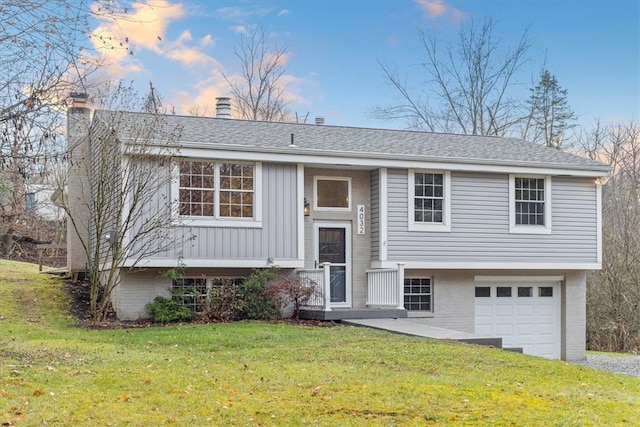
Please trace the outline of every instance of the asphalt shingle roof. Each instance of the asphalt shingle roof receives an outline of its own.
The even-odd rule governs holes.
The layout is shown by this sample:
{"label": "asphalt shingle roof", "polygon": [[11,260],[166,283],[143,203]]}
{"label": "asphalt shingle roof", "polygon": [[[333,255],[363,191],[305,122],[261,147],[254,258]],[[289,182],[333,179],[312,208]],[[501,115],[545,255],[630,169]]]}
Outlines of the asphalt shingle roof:
{"label": "asphalt shingle roof", "polygon": [[[328,155],[340,158],[358,157],[376,159],[401,159],[440,162],[457,163],[528,166],[609,172],[607,165],[573,154],[514,138],[436,133],[413,131],[305,124],[239,120],[233,119],[168,115],[163,118],[168,129],[181,128],[181,143],[185,146],[209,146],[221,149],[244,151],[261,151],[303,154]],[[142,113],[126,113],[126,118],[132,126],[138,121],[148,119],[150,115]],[[108,120],[106,115],[114,112],[97,111],[96,116]],[[291,147],[292,135],[295,147]]]}

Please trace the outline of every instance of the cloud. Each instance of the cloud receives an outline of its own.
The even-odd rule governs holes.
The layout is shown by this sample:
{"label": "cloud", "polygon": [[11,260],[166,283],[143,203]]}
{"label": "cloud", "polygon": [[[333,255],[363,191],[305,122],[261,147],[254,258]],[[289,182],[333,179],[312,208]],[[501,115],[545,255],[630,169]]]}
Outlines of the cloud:
{"label": "cloud", "polygon": [[225,7],[223,8],[216,9],[216,13],[222,18],[228,20],[242,20],[247,18],[252,14],[238,7]]}
{"label": "cloud", "polygon": [[203,47],[213,46],[215,44],[215,40],[213,38],[210,34],[208,34],[200,40],[200,46]]}
{"label": "cloud", "polygon": [[168,26],[171,22],[184,16],[185,11],[181,3],[172,4],[165,0],[150,0],[146,3],[133,3],[131,9],[125,14],[119,16],[103,17],[99,26],[93,30],[91,40],[95,49],[102,55],[109,73],[117,77],[129,72],[141,72],[145,67],[132,55],[138,50],[148,50],[160,54],[164,53],[161,47]]}
{"label": "cloud", "polygon": [[236,33],[241,34],[247,33],[248,30],[246,26],[242,25],[237,25],[232,27],[231,26],[231,30]]}
{"label": "cloud", "polygon": [[[164,48],[159,53],[163,56],[171,60],[179,62],[186,67],[199,66],[218,67],[221,65],[214,58],[201,51],[198,47],[193,47],[189,46],[189,42],[191,42],[193,37],[189,30],[184,30],[176,40],[165,43]],[[212,39],[208,41],[212,44]],[[199,42],[202,46],[202,41]]]}
{"label": "cloud", "polygon": [[466,18],[467,14],[452,6],[446,3],[445,0],[415,0],[416,4],[425,11],[428,16],[435,19],[436,18],[447,16],[453,21],[458,22]]}
{"label": "cloud", "polygon": [[281,11],[277,13],[277,16],[282,16],[289,15],[292,13],[289,10],[285,9],[281,10]]}

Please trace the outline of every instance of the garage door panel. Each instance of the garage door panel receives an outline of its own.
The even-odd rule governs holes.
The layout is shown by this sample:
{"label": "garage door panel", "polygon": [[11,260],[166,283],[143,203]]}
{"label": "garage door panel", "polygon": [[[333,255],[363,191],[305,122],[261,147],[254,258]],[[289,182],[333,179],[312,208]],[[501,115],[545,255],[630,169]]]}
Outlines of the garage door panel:
{"label": "garage door panel", "polygon": [[534,304],[528,304],[526,305],[517,305],[517,313],[519,317],[522,316],[528,316],[532,317],[535,316],[535,312],[536,312]]}
{"label": "garage door panel", "polygon": [[495,312],[497,317],[513,317],[514,313],[514,307],[510,305],[509,306],[502,304],[495,306]]}
{"label": "garage door panel", "polygon": [[513,325],[502,325],[498,324],[497,326],[496,324],[496,333],[499,335],[513,335],[514,331]]}
{"label": "garage door panel", "polygon": [[527,335],[531,336],[535,335],[536,331],[536,325],[533,323],[528,323],[526,324],[520,323],[517,324],[517,329],[518,335],[523,336]]}
{"label": "garage door panel", "polygon": [[[560,358],[560,297],[559,284],[523,285],[513,285],[511,296],[484,298],[476,297],[475,332],[485,335],[494,335],[502,338],[504,347],[521,347],[524,353],[553,358]],[[497,295],[497,288],[509,288],[506,284],[496,284],[491,287],[491,295]],[[520,292],[520,287],[526,287],[525,291]],[[541,292],[539,288],[545,288]]]}
{"label": "garage door panel", "polygon": [[555,305],[549,304],[539,304],[538,307],[538,315],[541,316],[555,317]]}

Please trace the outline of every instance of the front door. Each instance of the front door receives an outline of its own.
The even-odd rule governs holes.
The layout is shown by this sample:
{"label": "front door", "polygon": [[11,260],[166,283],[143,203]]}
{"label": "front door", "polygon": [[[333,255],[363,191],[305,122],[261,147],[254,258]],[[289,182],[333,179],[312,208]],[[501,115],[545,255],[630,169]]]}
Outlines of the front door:
{"label": "front door", "polygon": [[330,299],[332,307],[351,307],[351,227],[350,223],[329,222],[315,222],[315,238],[316,242],[315,259],[319,268],[322,263],[328,262],[331,263],[330,272]]}

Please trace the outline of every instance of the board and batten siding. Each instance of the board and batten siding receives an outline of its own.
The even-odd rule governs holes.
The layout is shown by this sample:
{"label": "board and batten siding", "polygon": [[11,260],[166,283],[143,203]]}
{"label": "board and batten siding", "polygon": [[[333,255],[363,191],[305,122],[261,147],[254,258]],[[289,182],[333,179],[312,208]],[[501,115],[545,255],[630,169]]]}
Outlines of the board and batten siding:
{"label": "board and batten siding", "polygon": [[408,171],[395,169],[388,172],[388,259],[402,261],[492,262],[497,260],[507,262],[597,262],[597,214],[596,191],[593,179],[552,176],[552,227],[551,234],[518,234],[509,232],[509,176],[505,174],[451,172],[451,232],[408,231]]}
{"label": "board and batten siding", "polygon": [[379,246],[380,239],[379,226],[380,199],[379,178],[380,175],[378,169],[370,172],[371,192],[371,198],[370,215],[371,219],[369,229],[370,227],[371,239],[371,260],[379,260],[380,253]]}
{"label": "board and batten siding", "polygon": [[298,255],[297,242],[297,213],[303,207],[298,205],[296,198],[297,180],[297,166],[288,164],[262,163],[262,228],[225,227],[218,226],[212,221],[211,225],[200,226],[176,226],[172,227],[175,238],[179,241],[182,235],[194,235],[193,239],[164,253],[153,256],[157,258],[195,260],[199,259],[210,260],[252,260],[266,262],[270,257],[276,264],[278,260],[296,260]]}

